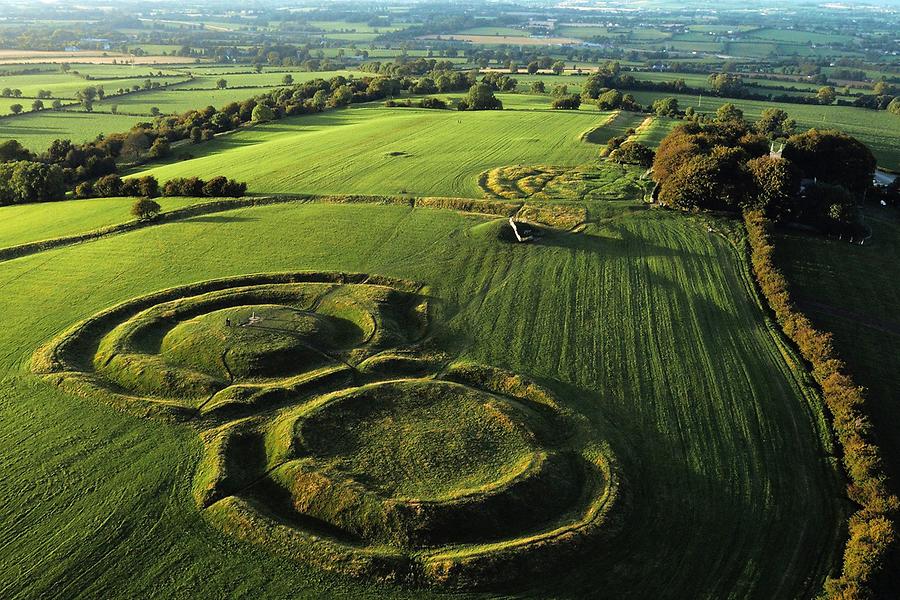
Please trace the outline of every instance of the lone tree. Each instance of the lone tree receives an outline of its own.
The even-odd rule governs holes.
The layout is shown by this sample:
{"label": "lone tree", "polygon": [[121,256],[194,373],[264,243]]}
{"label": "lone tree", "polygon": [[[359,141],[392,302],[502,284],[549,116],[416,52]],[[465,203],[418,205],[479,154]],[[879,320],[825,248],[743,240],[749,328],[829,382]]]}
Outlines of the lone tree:
{"label": "lone tree", "polygon": [[819,104],[828,105],[832,104],[835,100],[837,96],[835,90],[832,86],[824,86],[819,89],[816,95],[816,98]]}
{"label": "lone tree", "polygon": [[293,78],[291,74],[286,74],[282,79],[282,83],[285,85],[289,85],[293,84]]}
{"label": "lone tree", "polygon": [[22,112],[23,108],[22,104],[17,103],[10,106],[10,111],[14,114],[18,114]]}
{"label": "lone tree", "polygon": [[502,110],[502,102],[495,97],[493,90],[490,85],[483,83],[479,83],[471,86],[465,98],[461,100],[458,106],[459,110]]}
{"label": "lone tree", "polygon": [[136,200],[132,207],[131,214],[139,219],[143,220],[152,218],[159,214],[161,210],[161,206],[155,201],[148,198],[141,198]]}
{"label": "lone tree", "polygon": [[223,78],[218,80],[217,79],[216,85],[218,89],[225,89],[227,86],[227,80]]}

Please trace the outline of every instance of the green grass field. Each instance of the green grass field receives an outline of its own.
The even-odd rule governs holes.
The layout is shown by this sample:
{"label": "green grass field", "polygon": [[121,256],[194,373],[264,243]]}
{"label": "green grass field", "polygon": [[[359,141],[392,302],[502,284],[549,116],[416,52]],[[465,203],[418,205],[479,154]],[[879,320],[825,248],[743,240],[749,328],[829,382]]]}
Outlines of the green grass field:
{"label": "green grass field", "polygon": [[[232,101],[241,101],[263,93],[282,85],[283,72],[246,73],[245,66],[240,74],[220,73],[202,75],[187,81],[187,70],[180,76],[173,77],[172,81],[185,81],[180,85],[117,96],[110,96],[94,103],[94,110],[91,114],[75,109],[60,112],[47,110],[36,113],[25,113],[0,120],[0,141],[15,139],[32,150],[44,150],[54,139],[70,139],[76,142],[92,141],[98,134],[127,131],[132,125],[149,117],[151,108],[156,107],[164,114],[177,113],[212,105],[217,109]],[[340,70],[319,72],[289,71],[296,83],[318,78],[329,79],[336,76],[360,76],[360,72]],[[133,83],[143,84],[144,78],[102,81],[87,81],[68,75],[68,79],[80,81],[73,89],[82,89],[88,85],[103,84],[109,92]],[[18,76],[22,79],[29,78],[51,82],[59,73]],[[8,105],[19,103],[30,109],[30,99],[0,99],[0,109],[4,106],[2,100],[8,100]],[[230,87],[222,90],[215,89],[218,78],[225,78]],[[130,67],[106,65],[99,65],[107,69],[116,68],[127,73]],[[131,113],[115,115],[111,113],[113,105],[121,113]],[[34,92],[46,83],[34,83]],[[53,100],[44,100],[47,107]],[[244,89],[236,86],[255,86]]]}
{"label": "green grass field", "polygon": [[[3,207],[2,213],[3,219],[0,223],[0,248],[57,237],[72,235],[132,220],[130,212],[134,198],[98,198],[93,199],[67,200],[48,204],[28,204]],[[173,197],[156,199],[165,211],[203,202],[203,199],[193,198]]]}
{"label": "green grass field", "polygon": [[[44,73],[3,77],[0,87],[9,87],[15,89],[21,89],[23,96],[32,98],[36,97],[38,90],[51,90],[52,98],[69,99],[74,99],[77,92],[89,86],[102,86],[106,92],[112,94],[119,88],[129,89],[134,85],[143,85],[146,78],[139,75],[128,78],[130,67],[121,66],[119,72],[123,78],[105,79],[98,76],[94,79],[87,80],[72,74],[56,73]],[[185,74],[160,78],[154,76],[153,81],[163,85],[187,80]],[[2,101],[19,102],[30,108],[31,102],[3,98]],[[43,101],[49,106],[53,99]]]}
{"label": "green grass field", "polygon": [[[443,593],[384,586],[328,574],[223,533],[203,519],[192,498],[192,477],[203,450],[194,429],[133,417],[58,389],[28,372],[32,351],[74,323],[116,303],[164,288],[229,275],[304,269],[373,273],[427,284],[436,345],[459,357],[533,376],[551,390],[617,453],[624,489],[622,532],[568,570],[550,574],[513,591],[518,597],[578,598],[602,589],[614,596],[639,598],[814,597],[835,556],[840,518],[839,487],[827,457],[830,449],[817,403],[808,399],[749,291],[743,264],[730,244],[693,219],[632,203],[598,203],[583,234],[550,233],[536,245],[513,245],[498,240],[499,222],[448,211],[394,206],[293,204],[244,209],[157,226],[0,263],[0,310],[6,324],[0,336],[0,438],[4,443],[0,489],[1,569],[17,575],[0,582],[3,597],[66,596],[220,596],[448,598]],[[362,436],[346,448],[354,469],[373,458],[359,450],[381,442]],[[403,412],[406,422],[417,428],[439,413]],[[474,466],[452,474],[475,485],[485,475]],[[502,460],[513,463],[521,452],[511,439]],[[370,467],[390,478],[395,462]],[[327,434],[328,420],[311,431]],[[60,211],[77,210],[77,203],[65,203]],[[453,593],[454,598],[487,596]]]}
{"label": "green grass field", "polygon": [[147,170],[161,180],[199,173],[222,174],[248,182],[250,192],[262,193],[287,192],[379,194],[408,193],[422,195],[480,197],[475,176],[489,168],[520,163],[579,164],[596,158],[597,147],[580,141],[581,133],[603,122],[609,113],[582,111],[490,111],[459,113],[454,111],[362,107],[292,118],[238,132],[189,149],[196,158]]}
{"label": "green grass field", "polygon": [[48,110],[7,118],[0,120],[0,142],[15,138],[24,146],[34,151],[44,151],[55,139],[70,139],[75,142],[83,142],[95,139],[98,135],[112,132],[127,131],[136,123],[147,118],[123,115],[114,115],[107,113],[93,113],[66,111],[52,111]]}
{"label": "green grass field", "polygon": [[678,124],[679,120],[663,117],[654,117],[651,122],[638,128],[635,138],[636,140],[653,148],[656,148],[664,137],[668,134],[670,130]]}

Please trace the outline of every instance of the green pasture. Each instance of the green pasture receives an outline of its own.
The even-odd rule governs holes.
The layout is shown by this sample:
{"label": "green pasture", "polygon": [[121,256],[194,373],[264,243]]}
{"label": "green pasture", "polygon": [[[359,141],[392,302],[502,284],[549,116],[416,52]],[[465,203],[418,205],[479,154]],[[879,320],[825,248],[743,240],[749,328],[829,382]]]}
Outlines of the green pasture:
{"label": "green pasture", "polygon": [[[575,599],[597,594],[635,598],[814,597],[837,556],[842,509],[819,405],[795,376],[751,292],[740,252],[697,220],[632,202],[591,204],[591,219],[582,234],[550,233],[534,245],[508,244],[497,236],[504,221],[446,211],[395,206],[292,204],[237,210],[165,224],[0,263],[0,315],[0,437],[6,450],[0,458],[0,570],[14,575],[0,580],[2,597],[168,597],[465,598],[510,597]],[[195,430],[125,415],[92,400],[68,394],[29,372],[32,351],[74,323],[116,303],[164,288],[228,275],[303,269],[366,272],[427,283],[436,343],[457,358],[493,365],[537,378],[586,419],[619,457],[623,486],[621,530],[596,550],[570,562],[571,568],[490,593],[442,593],[348,579],[310,568],[279,555],[277,547],[249,545],[221,532],[204,521],[191,496],[192,478],[202,450]],[[501,161],[541,124],[567,140],[579,128],[534,112],[534,123],[517,113],[521,122],[511,131],[502,114],[491,114],[497,136],[456,135],[470,147],[495,153]],[[415,138],[429,137],[445,171],[459,171],[441,115],[424,117],[374,109],[394,126],[393,147],[413,150],[405,119],[417,124]],[[357,110],[339,113],[346,142],[377,134],[377,116],[371,129],[353,130]],[[565,153],[545,136],[542,160],[578,159],[567,141]],[[421,169],[396,174],[395,185],[411,185]],[[315,144],[338,165],[342,155],[326,144]],[[362,162],[375,156],[364,143],[355,158]],[[293,166],[310,162],[294,148]],[[45,207],[75,211],[75,202]],[[486,130],[476,118],[471,128]]]}
{"label": "green pasture", "polygon": [[[69,111],[58,111],[47,110],[37,113],[31,113],[0,119],[0,141],[15,139],[30,150],[39,151],[46,149],[54,139],[70,139],[75,142],[83,142],[95,139],[98,135],[128,130],[137,122],[147,118],[96,112],[92,113]],[[109,99],[108,104],[115,103]]]}
{"label": "green pasture", "polygon": [[201,173],[209,176],[222,174],[248,183],[251,193],[299,193],[409,194],[480,197],[476,179],[478,173],[493,167],[524,163],[575,165],[597,158],[597,147],[579,140],[582,133],[604,122],[608,114],[595,111],[489,111],[467,112],[395,108],[361,107],[285,119],[233,133],[190,148],[193,159],[156,167],[146,171],[162,180]]}
{"label": "green pasture", "polygon": [[328,32],[343,32],[372,33],[379,32],[383,33],[405,29],[408,25],[382,25],[374,26],[362,21],[358,22],[342,21],[321,21],[313,20],[308,22],[310,25]]}
{"label": "green pasture", "polygon": [[499,26],[482,26],[480,27],[474,27],[455,32],[454,35],[469,35],[492,36],[528,36],[529,32],[525,30],[515,28]]}
{"label": "green pasture", "polygon": [[824,44],[847,43],[854,41],[853,36],[839,34],[833,32],[825,33],[788,29],[761,28],[748,33],[746,37],[749,37],[778,42],[794,44]]}
{"label": "green pasture", "polygon": [[[130,210],[135,198],[97,198],[89,199],[68,200],[51,203],[26,204],[2,207],[0,211],[0,248],[64,236],[73,235],[132,220]],[[166,197],[156,199],[164,211],[204,202],[201,198]]]}
{"label": "green pasture", "polygon": [[[84,79],[76,75],[60,73],[43,73],[31,75],[19,75],[0,78],[0,87],[5,88],[21,89],[23,97],[35,98],[39,90],[49,90],[53,93],[50,100],[44,100],[45,104],[49,104],[53,98],[73,99],[78,91],[90,86],[95,87],[102,86],[107,94],[113,94],[118,88],[129,89],[134,85],[142,86],[147,78],[139,76],[125,79],[103,79],[99,77],[89,80]],[[151,80],[162,85],[185,81],[187,76],[175,76],[159,78],[155,77]],[[127,70],[131,67],[120,67],[127,76]],[[21,102],[30,106],[30,102]],[[2,97],[2,101],[9,100]]]}
{"label": "green pasture", "polygon": [[661,141],[680,121],[678,120],[665,117],[654,117],[651,122],[647,125],[640,126],[637,131],[636,140],[653,148],[657,147]]}

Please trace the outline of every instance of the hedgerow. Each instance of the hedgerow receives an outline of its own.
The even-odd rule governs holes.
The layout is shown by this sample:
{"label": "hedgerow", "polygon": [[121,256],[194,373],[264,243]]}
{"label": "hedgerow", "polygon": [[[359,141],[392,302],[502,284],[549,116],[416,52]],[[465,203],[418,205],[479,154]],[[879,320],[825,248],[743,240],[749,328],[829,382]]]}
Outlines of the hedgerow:
{"label": "hedgerow", "polygon": [[848,537],[844,550],[842,571],[839,577],[826,579],[824,592],[827,598],[840,599],[870,598],[873,594],[872,582],[884,567],[886,556],[896,541],[895,521],[900,504],[897,497],[889,491],[879,450],[872,435],[872,425],[866,413],[864,388],[857,386],[833,348],[831,334],[818,331],[804,314],[796,310],[791,299],[787,280],[774,264],[774,247],[769,236],[770,222],[758,211],[747,211],[744,216],[750,249],[752,266],[760,287],[784,333],[797,345],[801,354],[811,365],[813,377],[820,386],[826,405],[832,416],[832,427],[843,451],[843,462],[848,479],[848,497],[859,506],[848,520]]}

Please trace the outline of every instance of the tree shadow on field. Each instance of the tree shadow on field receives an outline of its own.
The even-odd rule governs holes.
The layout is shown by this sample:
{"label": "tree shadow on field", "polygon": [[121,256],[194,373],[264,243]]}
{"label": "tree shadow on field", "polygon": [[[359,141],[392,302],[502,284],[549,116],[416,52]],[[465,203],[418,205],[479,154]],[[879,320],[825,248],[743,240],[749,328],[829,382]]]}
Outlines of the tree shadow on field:
{"label": "tree shadow on field", "polygon": [[627,228],[614,223],[605,222],[600,224],[589,224],[590,230],[581,232],[570,232],[555,230],[546,230],[544,235],[533,244],[538,247],[551,247],[591,253],[608,258],[631,259],[653,257],[666,257],[679,258],[697,257],[701,255],[684,248],[677,249],[661,245],[635,234]]}

